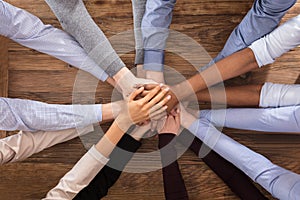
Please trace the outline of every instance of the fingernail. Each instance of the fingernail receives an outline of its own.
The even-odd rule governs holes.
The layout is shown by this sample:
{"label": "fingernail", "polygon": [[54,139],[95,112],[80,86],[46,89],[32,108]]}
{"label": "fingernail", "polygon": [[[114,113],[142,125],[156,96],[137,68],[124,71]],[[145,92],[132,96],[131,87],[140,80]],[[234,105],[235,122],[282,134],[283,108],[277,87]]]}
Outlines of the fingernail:
{"label": "fingernail", "polygon": [[161,83],[160,82],[159,86],[162,87],[165,85]]}
{"label": "fingernail", "polygon": [[169,89],[171,88],[167,87],[163,90],[168,91],[169,91]]}
{"label": "fingernail", "polygon": [[167,98],[168,100],[171,99],[171,95],[168,95]]}
{"label": "fingernail", "polygon": [[164,106],[164,109],[167,109],[168,107],[169,106]]}

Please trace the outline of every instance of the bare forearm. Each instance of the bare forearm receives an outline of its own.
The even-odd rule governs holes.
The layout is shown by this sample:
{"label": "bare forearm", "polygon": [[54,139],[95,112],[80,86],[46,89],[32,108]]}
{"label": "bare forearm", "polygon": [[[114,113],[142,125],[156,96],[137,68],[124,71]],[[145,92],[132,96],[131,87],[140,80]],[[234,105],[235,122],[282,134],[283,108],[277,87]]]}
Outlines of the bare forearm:
{"label": "bare forearm", "polygon": [[239,106],[255,107],[259,107],[260,93],[262,86],[263,85],[244,85],[246,86],[224,87],[226,88],[220,87],[213,87],[197,92],[197,97],[198,101],[206,102],[210,102],[218,104],[225,104],[227,105],[241,107]]}
{"label": "bare forearm", "polygon": [[195,75],[189,79],[177,85],[173,88],[179,99],[182,99],[192,94],[207,88],[225,80],[238,76],[258,67],[253,53],[251,49],[247,48],[235,53],[228,57],[218,62],[204,71]]}
{"label": "bare forearm", "polygon": [[111,126],[104,136],[102,138],[95,146],[98,151],[103,155],[108,158],[111,153],[124,134],[124,131],[120,129],[115,121]]}

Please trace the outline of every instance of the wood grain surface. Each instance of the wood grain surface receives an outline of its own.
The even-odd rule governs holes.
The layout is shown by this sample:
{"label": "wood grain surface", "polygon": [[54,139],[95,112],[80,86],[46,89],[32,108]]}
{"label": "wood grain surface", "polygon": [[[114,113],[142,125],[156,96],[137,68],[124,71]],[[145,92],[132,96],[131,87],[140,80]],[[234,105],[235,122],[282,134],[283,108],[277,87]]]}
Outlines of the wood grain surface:
{"label": "wood grain surface", "polygon": [[[24,47],[0,37],[0,95],[9,97],[36,100],[49,103],[71,104],[80,102],[105,103],[120,98],[119,94],[114,95],[113,88],[106,83],[97,82],[94,78],[52,57]],[[166,55],[166,65],[175,70],[166,73],[167,80],[171,83],[191,76],[196,73],[198,67],[205,63],[210,57],[214,57],[222,48],[231,32],[251,7],[253,0],[182,0],[177,2],[173,18],[171,29],[200,44],[202,49],[207,50],[196,56],[191,56],[186,59],[175,53],[177,46],[170,45],[170,49]],[[20,163],[9,164],[0,167],[0,200],[30,200],[41,199],[80,158],[86,151],[82,144],[79,138],[57,145],[33,156]],[[298,134],[276,133],[266,133],[228,129],[224,129],[225,133],[239,142],[264,155],[277,164],[300,174],[300,139]],[[134,54],[133,41],[127,40],[128,43],[119,43],[120,39],[116,35],[133,29],[131,0],[85,0],[86,7],[95,21],[111,41],[117,50],[128,44],[128,52],[121,57],[128,67],[133,70]],[[200,160],[192,152],[188,151],[179,160],[179,162],[188,191],[191,200],[231,200],[238,199],[222,181]],[[124,172],[115,185],[110,189],[107,200],[154,200],[164,199],[161,170],[147,173],[130,173]],[[267,81],[282,83],[300,83],[300,48],[298,47],[282,56],[274,64],[253,71],[245,78],[238,77],[226,82],[227,85],[261,84]],[[11,4],[25,9],[41,18],[43,22],[51,24],[56,27],[61,27],[45,2],[41,0],[36,1],[6,0]],[[144,139],[140,153],[156,150],[157,142],[155,138]],[[284,21],[300,13],[300,3],[296,4],[283,19]],[[100,125],[104,131],[109,127],[110,123]],[[258,186],[271,200],[272,198],[268,193]],[[191,61],[198,64],[195,66],[191,65]],[[127,37],[132,39],[132,34]],[[77,92],[73,93],[74,87]]]}

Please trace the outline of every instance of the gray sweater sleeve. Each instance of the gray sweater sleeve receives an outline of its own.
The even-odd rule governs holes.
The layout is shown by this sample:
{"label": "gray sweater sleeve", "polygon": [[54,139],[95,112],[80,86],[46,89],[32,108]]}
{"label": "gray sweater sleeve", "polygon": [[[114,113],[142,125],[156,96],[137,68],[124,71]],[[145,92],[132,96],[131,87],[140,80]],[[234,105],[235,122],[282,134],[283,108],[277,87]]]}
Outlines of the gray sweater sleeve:
{"label": "gray sweater sleeve", "polygon": [[112,47],[109,41],[101,30],[93,20],[89,14],[82,0],[45,0],[54,13],[58,19],[64,30],[71,34],[81,45],[93,60],[111,77],[115,75],[119,70],[125,66],[125,65]]}

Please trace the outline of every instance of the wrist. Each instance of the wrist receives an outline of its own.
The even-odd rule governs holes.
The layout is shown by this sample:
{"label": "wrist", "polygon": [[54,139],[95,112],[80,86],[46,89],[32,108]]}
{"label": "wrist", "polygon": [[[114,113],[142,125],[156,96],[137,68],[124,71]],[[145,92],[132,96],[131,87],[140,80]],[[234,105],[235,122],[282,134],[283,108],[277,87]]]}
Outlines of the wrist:
{"label": "wrist", "polygon": [[146,71],[146,79],[150,79],[158,83],[165,83],[164,76],[163,72],[157,71]]}
{"label": "wrist", "polygon": [[127,131],[134,123],[129,116],[123,113],[120,114],[120,116],[119,114],[115,120],[115,123],[116,121],[118,127],[124,132],[128,132]]}

